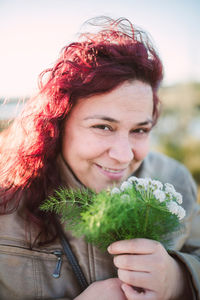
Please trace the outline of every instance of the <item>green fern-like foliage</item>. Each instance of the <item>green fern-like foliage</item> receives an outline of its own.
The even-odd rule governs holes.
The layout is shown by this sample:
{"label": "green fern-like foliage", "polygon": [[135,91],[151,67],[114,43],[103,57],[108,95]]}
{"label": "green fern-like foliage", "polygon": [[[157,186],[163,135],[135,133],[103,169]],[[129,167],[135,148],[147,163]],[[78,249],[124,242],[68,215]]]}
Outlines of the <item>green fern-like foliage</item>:
{"label": "green fern-like foliage", "polygon": [[181,225],[180,220],[184,215],[184,211],[180,205],[181,199],[181,195],[177,193],[171,185],[164,186],[157,181],[148,179],[138,179],[132,176],[129,181],[123,183],[120,188],[114,188],[111,190],[105,190],[97,194],[89,189],[76,190],[72,190],[61,188],[52,196],[44,202],[40,209],[47,211],[53,211],[61,217],[61,221],[64,222],[67,230],[71,230],[76,237],[84,236],[87,242],[91,243],[104,250],[114,241],[136,238],[144,238],[153,239],[161,242],[167,248],[170,244],[170,234],[179,230]]}

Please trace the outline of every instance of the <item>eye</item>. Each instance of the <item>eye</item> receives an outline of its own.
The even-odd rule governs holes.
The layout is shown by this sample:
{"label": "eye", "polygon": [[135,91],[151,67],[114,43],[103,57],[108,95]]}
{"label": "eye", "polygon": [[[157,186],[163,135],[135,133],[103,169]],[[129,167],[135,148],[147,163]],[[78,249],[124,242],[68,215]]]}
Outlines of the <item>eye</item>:
{"label": "eye", "polygon": [[148,135],[151,130],[151,128],[137,128],[133,130],[132,129],[131,133],[139,136]]}
{"label": "eye", "polygon": [[99,130],[108,131],[113,131],[112,127],[108,125],[104,124],[100,124],[96,125],[93,125],[92,128],[101,129]]}

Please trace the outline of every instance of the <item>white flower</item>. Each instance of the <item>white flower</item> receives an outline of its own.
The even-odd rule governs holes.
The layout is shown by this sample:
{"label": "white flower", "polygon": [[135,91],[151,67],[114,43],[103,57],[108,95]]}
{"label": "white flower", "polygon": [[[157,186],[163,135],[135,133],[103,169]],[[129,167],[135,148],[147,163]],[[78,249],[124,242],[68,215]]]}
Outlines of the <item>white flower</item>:
{"label": "white flower", "polygon": [[147,190],[149,186],[150,179],[148,178],[139,178],[136,184],[136,186],[140,191],[142,189]]}
{"label": "white flower", "polygon": [[138,180],[138,178],[134,176],[132,176],[128,178],[128,182],[131,183],[137,182]]}
{"label": "white flower", "polygon": [[184,218],[186,214],[186,213],[183,207],[179,206],[178,205],[178,210],[177,215],[179,219],[180,220]]}
{"label": "white flower", "polygon": [[145,180],[145,183],[146,181],[149,185],[152,184],[152,179],[147,177],[143,179]]}
{"label": "white flower", "polygon": [[165,196],[166,197],[164,192],[158,189],[154,191],[153,194],[158,201],[159,199],[159,202],[163,202],[165,200]]}
{"label": "white flower", "polygon": [[161,190],[163,187],[163,185],[160,181],[156,180],[152,180],[152,185],[156,187]]}
{"label": "white flower", "polygon": [[165,183],[164,187],[165,185],[165,191],[169,193],[169,194],[172,193],[172,194],[176,193],[175,189],[173,185],[168,183]]}
{"label": "white flower", "polygon": [[129,182],[125,181],[121,184],[120,189],[123,191],[132,187],[132,184]]}
{"label": "white flower", "polygon": [[178,213],[179,205],[174,201],[168,201],[170,202],[166,202],[168,203],[166,204],[169,211],[173,214],[177,215]]}
{"label": "white flower", "polygon": [[120,192],[120,190],[116,187],[115,187],[111,190],[110,194],[112,195],[115,194],[119,194]]}
{"label": "white flower", "polygon": [[182,199],[182,195],[180,193],[176,192],[174,195],[174,196],[176,199],[176,201],[180,204],[182,204],[183,200]]}
{"label": "white flower", "polygon": [[166,183],[165,186],[165,192],[166,192],[168,197],[172,200],[174,197],[175,199],[173,200],[176,200],[178,204],[182,204],[183,201],[182,196],[180,193],[176,192],[175,188],[173,187],[174,186],[168,183]]}
{"label": "white flower", "polygon": [[166,193],[167,198],[171,200],[172,200],[174,195],[171,193],[165,191]]}
{"label": "white flower", "polygon": [[120,199],[126,202],[126,201],[129,202],[130,200],[130,199],[129,195],[125,194],[121,196]]}
{"label": "white flower", "polygon": [[185,208],[183,208],[174,201],[171,201],[167,203],[167,206],[170,212],[173,214],[177,215],[177,216],[179,219],[180,220],[184,218],[186,214],[186,213],[184,209]]}

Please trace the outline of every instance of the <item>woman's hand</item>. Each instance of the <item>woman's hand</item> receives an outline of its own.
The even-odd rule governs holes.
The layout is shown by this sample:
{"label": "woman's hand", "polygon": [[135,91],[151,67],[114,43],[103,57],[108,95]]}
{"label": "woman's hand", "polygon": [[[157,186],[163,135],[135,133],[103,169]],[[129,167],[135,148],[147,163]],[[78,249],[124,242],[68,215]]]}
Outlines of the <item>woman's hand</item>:
{"label": "woman's hand", "polygon": [[121,286],[122,282],[117,278],[112,278],[105,280],[101,281],[97,281],[93,283],[82,293],[77,297],[73,300],[121,300],[126,300],[126,298],[123,291],[122,292]]}
{"label": "woman's hand", "polygon": [[[186,279],[185,280],[184,272],[178,262],[170,256],[162,245],[158,242],[146,239],[134,239],[130,240],[121,241],[111,244],[108,250],[110,254],[115,254],[114,261],[115,266],[118,268],[118,278],[125,284],[122,284],[122,288],[128,300],[150,299],[157,300],[179,299],[183,292]],[[180,298],[184,300],[184,296]]]}

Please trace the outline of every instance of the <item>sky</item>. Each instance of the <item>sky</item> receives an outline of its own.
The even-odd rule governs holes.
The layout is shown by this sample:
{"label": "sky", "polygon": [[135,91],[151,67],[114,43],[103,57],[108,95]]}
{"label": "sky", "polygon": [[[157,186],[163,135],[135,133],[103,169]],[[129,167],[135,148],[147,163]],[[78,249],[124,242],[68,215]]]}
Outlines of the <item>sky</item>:
{"label": "sky", "polygon": [[80,30],[82,24],[90,18],[103,15],[109,16],[114,18],[125,17],[138,26],[148,32],[151,36],[157,48],[164,65],[165,77],[163,84],[168,85],[182,82],[193,81],[200,81],[200,0],[94,0],[0,0],[0,97],[25,97],[34,94],[37,90],[37,78],[40,72],[47,68],[51,67],[57,58],[62,47],[72,41],[77,40],[77,34]]}

